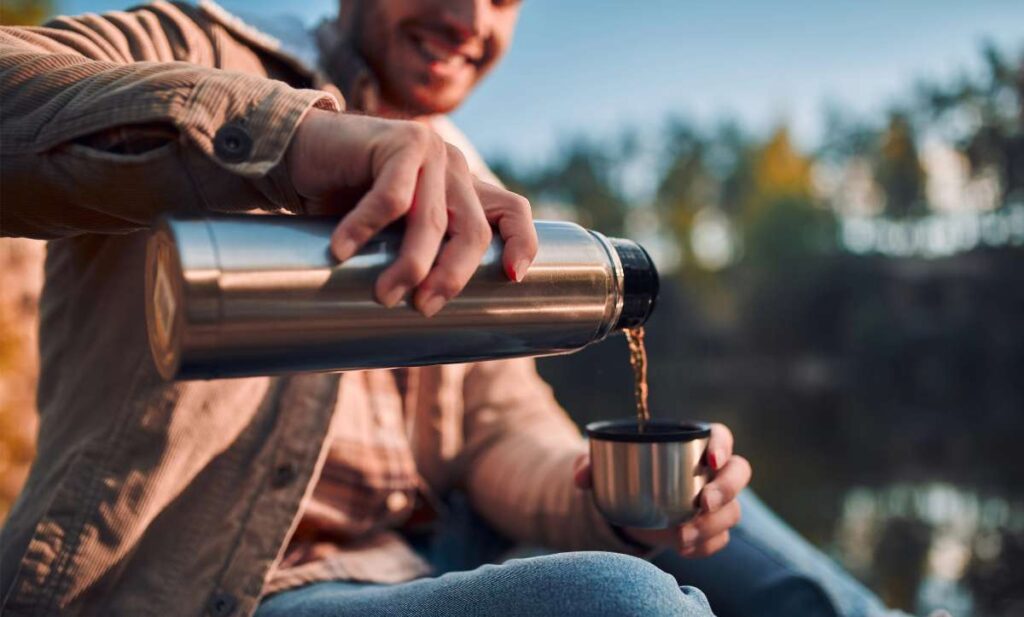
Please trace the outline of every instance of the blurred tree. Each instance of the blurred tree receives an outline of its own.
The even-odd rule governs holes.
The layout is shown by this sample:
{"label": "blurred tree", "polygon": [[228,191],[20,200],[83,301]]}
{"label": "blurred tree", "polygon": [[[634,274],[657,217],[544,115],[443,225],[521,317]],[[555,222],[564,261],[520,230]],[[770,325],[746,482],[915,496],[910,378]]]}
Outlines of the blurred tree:
{"label": "blurred tree", "polygon": [[537,184],[543,194],[575,206],[581,224],[610,235],[622,235],[629,202],[620,190],[621,182],[618,174],[624,162],[622,143],[611,145],[578,137],[568,143],[557,162],[539,176]]}
{"label": "blurred tree", "polygon": [[677,117],[668,122],[666,142],[663,147],[666,164],[656,191],[656,204],[662,217],[682,246],[688,248],[694,218],[701,209],[716,208],[729,218],[734,218],[742,212],[756,188],[753,183],[751,162],[753,155],[750,138],[733,122],[724,122],[709,134],[702,133],[687,121]]}
{"label": "blurred tree", "polygon": [[677,117],[670,120],[665,131],[666,140],[662,147],[665,164],[654,194],[654,206],[682,255],[682,266],[677,270],[682,282],[683,301],[701,304],[701,313],[707,320],[703,326],[708,327],[714,323],[729,328],[736,318],[736,296],[727,269],[734,261],[737,249],[733,218],[745,193],[749,191],[749,142],[734,123],[726,122],[713,131],[703,133],[687,120]]}
{"label": "blurred tree", "polygon": [[872,123],[853,116],[837,103],[828,103],[824,116],[824,128],[822,141],[815,155],[818,160],[831,163],[843,163],[854,157],[868,157],[873,156],[876,144],[880,141],[880,129]]}
{"label": "blurred tree", "polygon": [[1,0],[0,5],[0,25],[36,25],[41,23],[53,13],[54,3],[50,0]]}
{"label": "blurred tree", "polygon": [[921,583],[930,545],[933,531],[929,524],[917,518],[894,518],[886,522],[879,536],[875,549],[874,574],[879,584],[879,594],[888,607],[910,610],[915,608],[917,593]]}
{"label": "blurred tree", "polygon": [[634,134],[627,131],[616,138],[597,141],[579,137],[570,139],[553,161],[531,170],[524,170],[506,159],[499,158],[489,161],[490,168],[508,188],[527,197],[535,204],[548,201],[570,206],[580,224],[610,235],[623,235],[626,217],[631,204],[622,189],[624,169],[638,156],[638,144]]}
{"label": "blurred tree", "polygon": [[[1015,60],[990,42],[981,49],[987,73],[978,78],[961,78],[949,84],[926,83],[918,87],[918,106],[920,115],[938,130],[953,133],[950,137],[968,157],[973,174],[978,175],[991,171],[997,175],[1004,196],[1024,195],[1024,49]],[[1002,199],[1003,204],[1010,200]]]}
{"label": "blurred tree", "polygon": [[509,190],[525,196],[533,201],[537,198],[540,189],[536,174],[521,170],[506,158],[498,158],[487,162],[490,169],[504,184]]}
{"label": "blurred tree", "polygon": [[810,201],[813,194],[813,187],[811,173],[813,162],[811,158],[800,153],[793,147],[787,127],[781,125],[773,133],[768,140],[756,153],[753,166],[754,198],[747,206],[756,209],[770,205],[780,200],[796,199]]}
{"label": "blurred tree", "polygon": [[[29,466],[34,456],[37,419],[35,412],[35,388],[38,365],[36,345],[37,325],[37,303],[42,282],[42,264],[45,250],[42,242],[24,239],[4,238],[0,240],[0,525],[6,516],[27,475]],[[53,13],[54,3],[46,0],[0,0],[0,25],[37,25]]]}
{"label": "blurred tree", "polygon": [[[833,265],[828,258],[835,253],[837,232],[835,217],[815,196],[811,174],[813,160],[795,149],[785,126],[779,126],[763,145],[754,150],[751,165],[753,181],[749,196],[739,220],[743,241],[743,257],[738,267],[736,283],[740,301],[744,338],[753,350],[770,353],[818,350],[833,347],[836,335],[838,312],[835,308],[835,286],[828,280]],[[785,327],[786,324],[800,324],[799,328]]]}
{"label": "blurred tree", "polygon": [[727,121],[719,125],[715,133],[708,158],[710,166],[721,180],[720,195],[720,207],[734,219],[744,210],[756,190],[753,178],[754,173],[753,164],[756,154],[756,142],[734,122]]}
{"label": "blurred tree", "polygon": [[895,111],[890,113],[887,127],[881,137],[875,161],[875,176],[885,196],[885,211],[892,216],[904,217],[926,213],[926,205],[924,197],[925,181],[925,172],[918,155],[916,143],[916,134],[907,114],[901,111]]}
{"label": "blurred tree", "polygon": [[707,140],[689,123],[679,118],[674,118],[669,121],[664,149],[667,162],[656,191],[655,202],[660,218],[667,226],[685,256],[683,264],[694,264],[689,240],[693,219],[700,208],[716,204],[718,190],[717,183],[704,159],[708,146]]}
{"label": "blurred tree", "polygon": [[994,555],[978,556],[979,551],[975,548],[965,576],[966,582],[975,593],[978,604],[979,614],[992,615],[1024,615],[1024,546],[1024,533],[1007,529],[998,529],[997,534],[982,541],[995,542],[998,549]]}
{"label": "blurred tree", "polygon": [[0,243],[0,525],[4,519],[27,476],[29,466],[34,456],[37,421],[35,410],[36,382],[38,370],[37,332],[38,328],[38,300],[43,281],[43,262],[45,255],[44,242],[20,238],[1,238]]}

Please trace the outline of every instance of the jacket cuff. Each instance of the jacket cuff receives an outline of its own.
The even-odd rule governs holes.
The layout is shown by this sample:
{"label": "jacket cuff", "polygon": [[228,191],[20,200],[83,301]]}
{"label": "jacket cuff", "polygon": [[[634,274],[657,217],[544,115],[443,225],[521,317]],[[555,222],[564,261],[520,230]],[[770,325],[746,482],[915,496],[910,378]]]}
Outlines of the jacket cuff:
{"label": "jacket cuff", "polygon": [[[199,83],[192,97],[205,102],[193,107],[183,123],[186,135],[202,156],[191,158],[190,171],[208,209],[220,211],[253,209],[282,210],[298,213],[303,211],[302,202],[289,177],[284,158],[298,125],[311,108],[338,111],[340,106],[335,98],[321,91],[292,89],[284,83],[242,75],[218,76],[214,79]],[[252,204],[253,188],[262,199]]]}

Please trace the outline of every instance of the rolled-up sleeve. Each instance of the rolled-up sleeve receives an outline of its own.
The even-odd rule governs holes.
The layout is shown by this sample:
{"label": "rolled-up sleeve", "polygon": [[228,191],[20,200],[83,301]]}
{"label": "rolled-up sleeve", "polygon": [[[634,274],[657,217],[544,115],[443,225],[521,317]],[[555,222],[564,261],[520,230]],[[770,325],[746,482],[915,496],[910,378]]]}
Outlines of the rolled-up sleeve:
{"label": "rolled-up sleeve", "polygon": [[497,529],[513,539],[563,550],[607,550],[638,555],[646,553],[645,549],[625,543],[597,511],[589,493],[576,488],[573,481],[575,459],[586,450],[586,442],[555,399],[550,388],[536,372],[533,360],[526,358],[473,364],[467,372],[464,380],[465,444],[458,462],[459,475],[475,508]]}
{"label": "rolled-up sleeve", "polygon": [[[258,209],[300,209],[299,200],[281,164],[297,126],[310,107],[339,110],[339,101],[322,91],[295,88],[261,75],[225,70],[216,66],[231,48],[214,39],[213,26],[199,24],[177,8],[166,3],[137,12],[61,19],[49,28],[2,28],[0,37],[0,234],[52,238],[90,232],[120,233],[147,226],[164,210],[239,211]],[[89,137],[112,131],[154,125],[166,127],[171,138],[142,152],[125,153],[97,148]]]}

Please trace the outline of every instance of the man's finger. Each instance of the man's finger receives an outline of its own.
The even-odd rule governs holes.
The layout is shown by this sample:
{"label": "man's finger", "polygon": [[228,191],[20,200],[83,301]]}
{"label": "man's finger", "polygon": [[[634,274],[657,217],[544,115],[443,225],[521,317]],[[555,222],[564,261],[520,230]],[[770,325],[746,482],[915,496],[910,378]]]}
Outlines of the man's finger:
{"label": "man's finger", "polygon": [[470,183],[467,170],[464,177],[457,173],[449,174],[448,188],[449,202],[449,237],[442,249],[435,265],[416,293],[415,304],[422,313],[428,316],[436,314],[449,300],[462,291],[478,267],[491,241],[492,233],[483,213],[480,202]]}
{"label": "man's finger", "polygon": [[403,149],[385,161],[371,188],[348,214],[344,216],[332,234],[331,247],[335,257],[340,261],[344,261],[356,253],[361,246],[385,227],[404,215],[411,207],[422,160],[422,153],[414,149]]}
{"label": "man's finger", "polygon": [[730,430],[722,424],[718,423],[714,423],[710,425],[711,431],[707,449],[707,463],[712,470],[716,471],[722,468],[727,462],[733,451],[733,436]]}
{"label": "man's finger", "polygon": [[685,550],[681,552],[683,556],[690,558],[700,558],[707,557],[721,550],[727,546],[730,540],[730,533],[726,531],[690,549]]}
{"label": "man's finger", "polygon": [[395,262],[379,276],[376,286],[376,295],[381,303],[389,307],[394,306],[411,290],[421,283],[428,275],[433,265],[448,225],[445,191],[445,163],[443,157],[429,156],[421,169],[412,207],[406,217],[406,225],[399,254]]}
{"label": "man's finger", "polygon": [[503,262],[506,273],[511,280],[520,281],[524,278],[538,251],[538,240],[532,217],[532,211],[528,199],[516,194],[477,179],[475,185],[483,206],[488,221],[497,228],[504,242]]}
{"label": "man's finger", "polygon": [[592,468],[589,460],[589,456],[585,454],[581,454],[574,463],[574,483],[577,488],[584,490],[591,490],[593,487]]}
{"label": "man's finger", "polygon": [[710,513],[703,513],[694,519],[686,523],[679,528],[680,551],[691,549],[732,528],[739,523],[741,516],[741,510],[739,502],[734,500],[730,502],[716,512]]}
{"label": "man's finger", "polygon": [[705,486],[700,495],[701,506],[705,512],[715,512],[728,503],[734,500],[740,491],[747,486],[751,477],[751,467],[748,461],[740,455],[731,456],[723,468],[718,472],[713,480]]}

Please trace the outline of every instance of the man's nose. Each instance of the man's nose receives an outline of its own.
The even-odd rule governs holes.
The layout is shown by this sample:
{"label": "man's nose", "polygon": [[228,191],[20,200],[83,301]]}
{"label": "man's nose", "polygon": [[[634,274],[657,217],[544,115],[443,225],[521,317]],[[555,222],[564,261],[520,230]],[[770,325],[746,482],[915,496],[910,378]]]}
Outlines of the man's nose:
{"label": "man's nose", "polygon": [[443,4],[445,8],[445,16],[447,24],[463,39],[485,36],[488,26],[488,18],[491,7],[491,0],[446,0]]}

